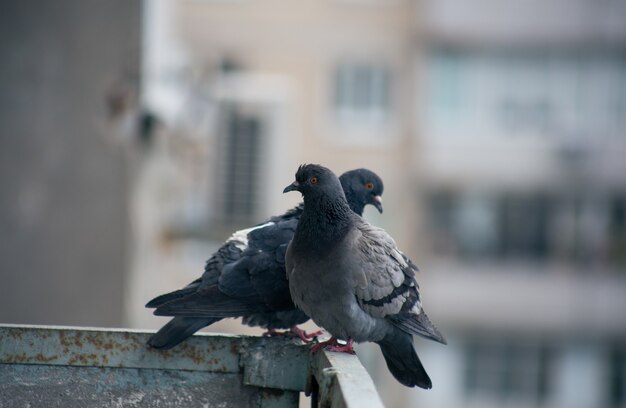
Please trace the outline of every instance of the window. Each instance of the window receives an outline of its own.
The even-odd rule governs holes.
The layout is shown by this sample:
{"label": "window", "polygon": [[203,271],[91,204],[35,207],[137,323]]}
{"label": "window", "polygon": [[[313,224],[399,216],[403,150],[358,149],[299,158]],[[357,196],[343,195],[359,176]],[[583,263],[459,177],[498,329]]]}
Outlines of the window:
{"label": "window", "polygon": [[520,257],[524,256],[536,259],[546,258],[548,251],[549,209],[549,198],[540,195],[532,196],[521,196],[507,195],[500,198],[498,204],[498,223],[499,227],[498,254],[502,257]]}
{"label": "window", "polygon": [[542,259],[548,256],[551,207],[549,198],[541,195],[483,194],[463,194],[439,193],[432,196],[429,204],[430,214],[429,236],[433,237],[434,251],[440,255],[467,258],[515,258]]}
{"label": "window", "polygon": [[455,225],[456,234],[459,240],[459,246],[466,257],[482,257],[494,255],[499,241],[498,232],[497,206],[498,202],[488,195],[473,195],[466,195],[462,197],[455,218]]}
{"label": "window", "polygon": [[608,406],[613,407],[626,407],[626,347],[617,343],[612,347],[607,356],[608,376],[607,386]]}
{"label": "window", "polygon": [[264,133],[262,120],[254,115],[246,114],[236,107],[232,106],[225,109],[225,124],[220,143],[220,177],[217,197],[220,210],[219,217],[221,221],[237,224],[243,224],[256,221],[255,217],[259,198],[257,176],[261,159],[260,154]]}
{"label": "window", "polygon": [[615,196],[610,200],[609,207],[609,238],[608,242],[609,252],[609,261],[616,266],[624,267],[626,264],[626,197]]}
{"label": "window", "polygon": [[554,136],[567,138],[591,136],[622,137],[626,126],[626,59],[620,56],[565,54],[554,54],[538,52],[473,52],[443,49],[431,51],[427,58],[427,91],[424,108],[427,113],[428,134],[456,134],[460,136],[482,133],[505,137],[524,135]]}
{"label": "window", "polygon": [[626,264],[626,199],[623,192],[606,195],[583,196],[575,194],[515,193],[478,192],[464,193],[448,191],[430,193],[427,203],[428,214],[427,235],[430,239],[433,253],[443,258],[554,261],[569,263],[589,271],[589,264],[602,262],[618,271],[623,271]]}
{"label": "window", "polygon": [[340,125],[355,126],[378,126],[385,125],[388,119],[390,107],[390,72],[385,66],[363,63],[341,64],[336,70],[334,76],[334,107],[336,119]]}
{"label": "window", "polygon": [[545,400],[550,390],[551,369],[553,364],[553,352],[546,344],[530,341],[525,341],[517,336],[513,338],[499,338],[495,335],[488,338],[475,338],[468,341],[465,347],[465,361],[464,380],[465,390],[469,397],[477,397],[501,401],[514,400],[522,400],[531,403],[540,403]]}
{"label": "window", "polygon": [[471,93],[467,88],[470,82],[468,77],[471,71],[467,59],[453,52],[442,52],[431,56],[429,66],[428,94],[425,100],[426,104],[425,108],[428,113],[428,119],[431,126],[459,129],[463,124],[467,124],[471,107],[466,99]]}

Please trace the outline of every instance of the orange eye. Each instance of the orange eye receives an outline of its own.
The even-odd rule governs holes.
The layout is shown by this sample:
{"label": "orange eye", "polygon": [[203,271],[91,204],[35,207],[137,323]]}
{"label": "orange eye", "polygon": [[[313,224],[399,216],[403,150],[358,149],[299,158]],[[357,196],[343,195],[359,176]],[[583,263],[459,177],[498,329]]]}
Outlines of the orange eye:
{"label": "orange eye", "polygon": [[313,184],[317,184],[318,180],[316,176],[314,176],[310,178],[310,183]]}
{"label": "orange eye", "polygon": [[372,190],[374,186],[372,182],[368,182],[369,183],[366,183],[365,187],[367,188],[365,189]]}

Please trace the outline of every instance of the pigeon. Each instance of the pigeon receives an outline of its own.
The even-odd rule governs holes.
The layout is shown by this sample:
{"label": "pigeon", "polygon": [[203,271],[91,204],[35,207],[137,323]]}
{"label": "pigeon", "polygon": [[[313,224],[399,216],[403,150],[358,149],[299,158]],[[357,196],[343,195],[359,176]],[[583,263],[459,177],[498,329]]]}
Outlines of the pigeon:
{"label": "pigeon", "polygon": [[[272,217],[267,221],[247,229],[235,232],[207,261],[203,276],[182,289],[156,297],[147,304],[147,308],[156,308],[154,315],[175,316],[147,341],[152,348],[167,349],[172,348],[202,328],[228,317],[243,317],[243,324],[265,328],[270,335],[277,334],[275,329],[289,329],[305,341],[312,337],[295,326],[310,320],[291,300],[284,265],[286,248],[294,233],[303,208],[302,203],[281,215]],[[353,211],[361,215],[367,203],[373,205],[379,212],[383,211],[381,196],[384,188],[382,180],[372,171],[360,168],[346,172],[339,178]]]}
{"label": "pigeon", "polygon": [[[352,342],[374,342],[379,345],[390,372],[404,386],[431,389],[432,383],[413,346],[413,334],[446,344],[446,340],[425,314],[416,278],[417,268],[409,258],[399,251],[393,239],[383,229],[373,226],[350,210],[339,181],[332,171],[322,166],[310,164],[298,167],[294,182],[285,188],[284,192],[299,191],[304,199],[304,207],[295,234],[286,251],[286,269],[289,288],[293,302],[319,326],[332,334],[331,340],[314,345],[314,352],[324,346],[333,351],[353,352]],[[346,341],[346,346],[339,343],[340,339]]]}

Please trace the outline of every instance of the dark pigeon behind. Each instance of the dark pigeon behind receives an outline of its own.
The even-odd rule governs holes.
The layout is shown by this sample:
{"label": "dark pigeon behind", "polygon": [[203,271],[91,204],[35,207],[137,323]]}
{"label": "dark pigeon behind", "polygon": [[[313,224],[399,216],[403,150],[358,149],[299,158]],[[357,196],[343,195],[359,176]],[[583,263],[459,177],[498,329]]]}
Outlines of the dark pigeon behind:
{"label": "dark pigeon behind", "polygon": [[290,291],[294,303],[317,324],[325,329],[336,339],[376,342],[380,347],[390,371],[398,381],[409,387],[432,388],[432,383],[414,350],[412,335],[416,334],[445,344],[445,339],[431,323],[423,310],[415,274],[418,268],[398,250],[394,241],[384,230],[373,226],[350,210],[336,176],[327,168],[317,165],[304,165],[297,170],[295,182],[286,188],[284,192],[298,190],[304,195],[304,208],[294,237],[287,250],[286,263]]}
{"label": "dark pigeon behind", "polygon": [[[148,340],[150,347],[167,349],[175,346],[199,330],[224,318],[243,317],[243,323],[252,326],[258,326],[269,330],[291,328],[310,319],[293,304],[289,291],[284,262],[287,246],[294,233],[303,208],[303,203],[281,215],[273,217],[263,223],[234,233],[207,262],[203,276],[182,289],[156,297],[147,304],[147,308],[156,308],[154,314],[175,317]],[[383,181],[374,173],[366,169],[357,169],[344,173],[341,177],[341,182],[349,199],[351,209],[361,215],[366,204],[372,204],[382,213],[381,196],[383,192]]]}

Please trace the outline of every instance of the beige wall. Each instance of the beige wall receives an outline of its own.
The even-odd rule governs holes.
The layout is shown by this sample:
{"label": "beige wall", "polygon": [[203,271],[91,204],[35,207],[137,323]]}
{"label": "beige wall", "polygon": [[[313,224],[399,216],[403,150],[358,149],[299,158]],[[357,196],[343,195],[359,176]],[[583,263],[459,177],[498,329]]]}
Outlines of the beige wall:
{"label": "beige wall", "polygon": [[[377,172],[385,181],[385,214],[375,220],[390,230],[404,248],[410,248],[410,229],[405,227],[415,209],[411,206],[410,171],[414,157],[414,134],[412,114],[414,110],[414,3],[409,1],[378,2],[320,1],[293,2],[287,1],[255,2],[205,2],[189,1],[177,3],[175,30],[188,48],[189,57],[196,70],[211,73],[224,57],[238,62],[247,74],[272,77],[289,89],[276,109],[285,120],[287,130],[278,138],[280,153],[268,156],[268,168],[276,168],[271,179],[277,180],[267,194],[263,217],[278,212],[296,201],[298,197],[281,197],[279,189],[291,180],[297,165],[303,162],[317,162],[327,165],[339,173],[355,167],[367,167]],[[343,61],[375,61],[391,67],[391,116],[386,125],[373,129],[354,129],[339,125],[333,116],[332,103],[332,76],[336,65]]]}

